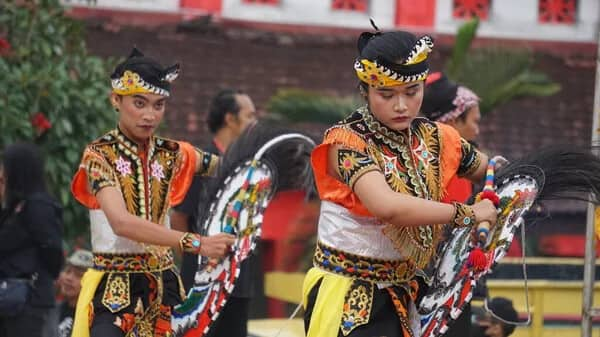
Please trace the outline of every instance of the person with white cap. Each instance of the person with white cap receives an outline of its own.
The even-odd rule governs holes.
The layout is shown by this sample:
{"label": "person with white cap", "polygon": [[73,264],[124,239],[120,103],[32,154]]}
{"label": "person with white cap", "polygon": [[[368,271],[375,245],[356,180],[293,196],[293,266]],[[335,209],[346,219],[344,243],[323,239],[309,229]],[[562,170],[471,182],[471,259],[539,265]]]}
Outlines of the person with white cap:
{"label": "person with white cap", "polygon": [[81,289],[81,279],[86,270],[93,267],[93,253],[87,250],[80,249],[75,251],[67,258],[65,267],[59,277],[58,285],[60,292],[63,297],[63,301],[57,306],[57,323],[58,337],[70,337],[73,324],[73,320],[78,297]]}

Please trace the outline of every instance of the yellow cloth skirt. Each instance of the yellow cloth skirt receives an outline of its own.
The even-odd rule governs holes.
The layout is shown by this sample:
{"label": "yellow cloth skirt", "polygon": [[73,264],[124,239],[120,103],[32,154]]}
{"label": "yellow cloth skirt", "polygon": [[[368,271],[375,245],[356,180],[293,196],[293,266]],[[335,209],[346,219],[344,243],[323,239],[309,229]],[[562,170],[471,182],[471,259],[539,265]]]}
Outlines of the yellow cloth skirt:
{"label": "yellow cloth skirt", "polygon": [[75,315],[72,333],[72,337],[90,337],[90,325],[89,318],[90,314],[89,312],[91,304],[99,284],[104,276],[105,272],[99,271],[92,269],[88,269],[82,278],[81,283],[82,287],[78,298]]}
{"label": "yellow cloth skirt", "polygon": [[353,281],[351,278],[330,273],[314,267],[307,272],[303,286],[303,306],[306,310],[308,295],[313,287],[321,280],[322,280],[312,314],[309,328],[307,333],[307,337],[337,337],[339,331],[342,318],[345,297]]}

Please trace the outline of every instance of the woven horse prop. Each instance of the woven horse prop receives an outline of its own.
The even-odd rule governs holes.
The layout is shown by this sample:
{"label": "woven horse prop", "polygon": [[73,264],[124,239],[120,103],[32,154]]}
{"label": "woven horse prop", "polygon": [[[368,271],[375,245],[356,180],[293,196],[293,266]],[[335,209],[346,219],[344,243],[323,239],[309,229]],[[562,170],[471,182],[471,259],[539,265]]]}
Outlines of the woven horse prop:
{"label": "woven horse prop", "polygon": [[217,178],[210,182],[201,196],[199,206],[201,211],[196,230],[203,235],[212,235],[222,232],[234,234],[237,238],[231,254],[220,260],[198,256],[199,267],[195,275],[194,284],[190,290],[184,303],[173,309],[171,323],[175,336],[198,337],[206,335],[233,290],[240,271],[240,265],[254,250],[261,233],[262,214],[276,191],[287,189],[303,189],[309,192],[313,189],[312,172],[310,168],[310,153],[315,144],[309,137],[298,133],[291,133],[268,125],[257,123],[247,129],[239,139],[229,147],[221,162]]}
{"label": "woven horse prop", "polygon": [[[600,160],[588,150],[579,150],[566,147],[554,147],[539,151],[512,162],[492,175],[493,183],[487,182],[486,188],[495,190],[498,200],[498,216],[496,225],[487,232],[483,229],[457,228],[453,230],[450,238],[442,247],[439,261],[436,266],[433,282],[418,305],[421,316],[421,337],[433,337],[443,335],[471,299],[473,288],[478,279],[491,272],[496,264],[506,255],[517,229],[525,225],[524,216],[537,201],[556,199],[577,199],[598,203],[600,195]],[[475,252],[484,254],[483,263],[473,263]]]}

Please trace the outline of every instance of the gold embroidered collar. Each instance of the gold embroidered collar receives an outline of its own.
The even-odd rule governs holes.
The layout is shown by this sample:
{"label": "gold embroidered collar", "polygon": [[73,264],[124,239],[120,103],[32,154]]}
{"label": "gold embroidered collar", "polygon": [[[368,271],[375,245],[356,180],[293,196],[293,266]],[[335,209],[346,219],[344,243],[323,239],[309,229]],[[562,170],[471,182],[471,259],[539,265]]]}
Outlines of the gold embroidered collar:
{"label": "gold embroidered collar", "polygon": [[[125,149],[131,151],[132,155],[137,157],[140,153],[140,148],[141,148],[139,144],[128,137],[125,134],[120,128],[117,124],[117,128],[115,130],[115,135],[118,141]],[[154,144],[154,136],[151,136],[147,142],[146,148],[142,150],[148,154],[152,152],[151,150]]]}
{"label": "gold embroidered collar", "polygon": [[410,143],[409,141],[411,132],[410,127],[402,131],[396,131],[389,128],[377,120],[367,107],[362,107],[357,110],[363,117],[363,119],[368,129],[372,132],[375,137],[391,148],[399,151],[401,146],[406,146]]}

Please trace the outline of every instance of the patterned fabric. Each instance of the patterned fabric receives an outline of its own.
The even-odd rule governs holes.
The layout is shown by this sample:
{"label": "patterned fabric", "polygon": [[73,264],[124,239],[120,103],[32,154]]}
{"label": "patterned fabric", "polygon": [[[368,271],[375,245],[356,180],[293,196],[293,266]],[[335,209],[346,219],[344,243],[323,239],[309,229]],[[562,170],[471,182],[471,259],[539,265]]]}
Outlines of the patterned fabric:
{"label": "patterned fabric", "polygon": [[457,175],[463,177],[468,176],[474,173],[481,164],[481,158],[473,145],[467,141],[461,138],[461,146],[462,158]]}
{"label": "patterned fabric", "polygon": [[102,304],[113,313],[119,312],[120,311],[131,304],[130,287],[131,287],[128,275],[119,273],[108,273],[107,285],[103,294]]}
{"label": "patterned fabric", "polygon": [[217,157],[209,152],[205,152],[197,148],[195,149],[199,155],[201,159],[202,167],[200,171],[205,173],[202,175],[209,176],[214,176],[216,175],[218,160],[214,160],[219,157]]}
{"label": "patterned fabric", "polygon": [[120,95],[129,95],[150,93],[167,97],[170,96],[171,84],[178,76],[180,71],[179,65],[177,64],[164,68],[153,59],[145,56],[141,51],[134,47],[129,55],[124,61],[117,65],[110,77],[113,92]]}
{"label": "patterned fabric", "polygon": [[408,293],[401,291],[397,288],[390,287],[386,288],[391,298],[401,323],[402,333],[403,331],[403,337],[416,337],[412,327],[410,314],[408,310],[410,301],[415,301],[417,296],[418,290],[418,284],[416,281],[412,281],[409,285],[409,291]]}
{"label": "patterned fabric", "polygon": [[453,204],[455,208],[455,214],[453,220],[453,225],[457,227],[466,227],[473,226],[476,222],[475,215],[473,210],[470,206],[463,204],[455,202]]}
{"label": "patterned fabric", "polygon": [[126,70],[120,78],[112,79],[111,83],[114,92],[120,95],[132,95],[140,93],[142,94],[147,93],[155,94],[167,97],[171,96],[169,90],[161,88],[145,81],[138,73],[132,71]]}
{"label": "patterned fabric", "polygon": [[448,122],[455,119],[464,113],[472,107],[478,104],[480,99],[474,92],[467,88],[462,86],[458,86],[456,93],[456,98],[455,96],[452,102],[453,110],[447,111],[435,112],[434,114],[440,116],[434,120],[444,123]]}
{"label": "patterned fabric", "polygon": [[327,246],[318,241],[313,261],[314,265],[322,269],[338,274],[354,278],[371,282],[390,282],[394,284],[400,284],[413,278],[415,274],[415,264],[410,260],[384,260],[355,255]]}
{"label": "patterned fabric", "polygon": [[[180,144],[174,141],[158,137],[151,138],[147,151],[140,150],[137,144],[126,137],[119,129],[115,129],[93,142],[85,149],[80,167],[85,171],[88,182],[89,192],[94,196],[102,187],[111,186],[118,188],[123,196],[128,212],[156,223],[163,224],[170,204],[169,200],[172,184],[178,179],[183,167],[183,158],[184,152],[180,150]],[[213,174],[219,157],[210,154],[206,154],[197,150],[204,155],[202,162],[203,166],[198,173],[204,175]]]}
{"label": "patterned fabric", "polygon": [[176,272],[172,270],[166,270],[162,272],[148,273],[106,273],[97,289],[96,294],[90,304],[92,313],[89,318],[90,323],[95,322],[114,325],[120,328],[126,337],[173,337],[171,326],[171,307],[181,302],[184,297],[183,287]]}
{"label": "patterned fabric", "polygon": [[196,254],[200,254],[201,248],[201,236],[198,234],[189,232],[184,234],[181,238],[179,243],[181,251],[188,253]]}
{"label": "patterned fabric", "polygon": [[159,256],[152,254],[117,254],[95,253],[93,259],[93,269],[101,271],[128,272],[157,272],[172,268],[174,266],[173,257],[170,251],[168,252],[170,253]]}
{"label": "patterned fabric", "polygon": [[357,180],[366,173],[375,170],[379,170],[379,167],[374,163],[372,159],[365,154],[353,150],[341,149],[338,152],[338,169],[345,183],[352,188]]}
{"label": "patterned fabric", "polygon": [[380,60],[358,59],[355,63],[354,67],[357,77],[363,82],[372,87],[378,88],[394,86],[424,80],[427,76],[429,69],[427,59],[433,47],[433,39],[426,35],[417,40],[404,60],[400,63],[390,63]]}
{"label": "patterned fabric", "polygon": [[[395,305],[389,292],[391,287],[396,297],[402,298],[413,299],[418,290],[418,282],[411,282],[400,285],[390,285],[385,287],[365,281],[350,278],[324,271],[318,268],[311,268],[307,273],[303,287],[303,305],[305,312],[304,320],[307,337],[337,337],[342,336],[363,337],[386,336],[403,336],[402,331],[403,327],[402,320],[409,320],[413,331],[418,335],[418,327],[419,317],[413,303],[409,303],[410,316],[401,318],[394,309]],[[334,322],[340,322],[340,324],[331,324]]]}
{"label": "patterned fabric", "polygon": [[[327,131],[326,136],[338,129],[349,131],[364,141],[368,158],[356,156],[352,157],[365,164],[353,165],[348,175],[343,175],[345,182],[352,187],[349,183],[354,183],[358,177],[356,173],[366,169],[372,162],[383,172],[388,184],[394,191],[430,200],[440,201],[443,197],[442,176],[440,165],[440,156],[443,143],[438,125],[425,119],[416,119],[406,132],[396,132],[389,129],[375,119],[367,108],[360,108],[357,112]],[[425,226],[401,227],[390,225],[385,227],[384,232],[392,241],[397,249],[404,255],[413,258],[418,268],[422,269],[431,263],[437,244],[443,237],[443,224]],[[463,141],[461,145],[462,157],[460,169],[466,173],[475,169],[480,161],[478,154],[470,144]],[[338,165],[340,160],[340,155],[338,155]]]}
{"label": "patterned fabric", "polygon": [[[102,282],[94,292],[94,303],[90,310],[80,310],[90,314],[89,326],[98,319],[111,321],[122,329],[126,336],[171,336],[170,319],[170,306],[180,303],[184,297],[183,289],[173,268],[173,256],[170,248],[136,242],[116,235],[111,229],[95,197],[100,189],[110,186],[119,190],[129,213],[152,222],[160,226],[169,226],[167,213],[170,206],[185,194],[194,173],[209,175],[216,171],[218,157],[195,149],[191,145],[153,136],[144,150],[126,137],[119,129],[115,129],[88,145],[84,152],[80,167],[73,180],[72,191],[77,200],[90,209],[92,241],[95,248],[102,247],[110,251],[94,251],[94,270],[104,273]],[[165,293],[163,275],[168,275],[170,282],[169,294]],[[162,301],[165,296],[175,297],[166,302]],[[83,318],[76,316],[76,323]]]}
{"label": "patterned fabric", "polygon": [[[378,170],[382,172],[387,183],[393,191],[429,200],[440,201],[444,196],[446,186],[459,169],[466,173],[476,169],[479,155],[468,143],[462,142],[457,132],[450,127],[419,118],[415,119],[408,130],[397,132],[389,129],[377,121],[365,106],[325,132],[323,144],[316,148],[311,157],[319,194],[325,205],[331,203],[345,210],[348,214],[336,210],[332,207],[322,207],[319,225],[319,241],[314,259],[315,268],[326,275],[323,280],[335,282],[336,286],[324,283],[317,296],[309,328],[309,335],[334,319],[341,319],[339,328],[343,335],[361,334],[356,328],[366,324],[375,326],[379,322],[370,322],[373,311],[373,289],[385,288],[393,301],[401,324],[400,329],[405,337],[412,337],[419,329],[414,304],[417,287],[415,274],[429,282],[428,268],[435,263],[437,245],[444,236],[445,224],[434,224],[427,226],[398,226],[382,223],[365,208],[351,189],[362,174],[371,170]],[[389,249],[399,254],[399,259],[384,260],[362,248],[350,254],[341,250],[350,241],[376,243],[361,231],[348,230],[354,221],[367,228],[376,230],[375,234],[389,244]],[[337,167],[343,182],[328,176],[328,152],[331,145],[338,145]],[[347,278],[350,282],[342,282],[336,278]],[[348,287],[341,289],[336,288],[338,283]],[[334,336],[332,331],[328,330],[327,337]],[[334,247],[325,246],[323,242],[331,243]],[[343,296],[343,305],[337,306]],[[317,335],[326,336],[319,331]]]}
{"label": "patterned fabric", "polygon": [[344,305],[342,315],[342,320],[340,329],[343,335],[347,336],[357,327],[368,323],[371,314],[373,294],[375,286],[375,283],[359,280],[354,280],[351,285],[344,300]]}

